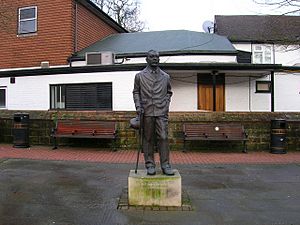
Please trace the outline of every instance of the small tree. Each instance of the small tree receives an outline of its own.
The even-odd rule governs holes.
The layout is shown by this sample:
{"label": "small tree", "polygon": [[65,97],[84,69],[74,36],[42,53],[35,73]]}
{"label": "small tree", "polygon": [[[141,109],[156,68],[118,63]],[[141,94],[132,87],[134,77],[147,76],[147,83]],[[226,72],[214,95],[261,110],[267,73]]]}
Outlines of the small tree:
{"label": "small tree", "polygon": [[[262,5],[271,7],[273,11],[274,10],[278,11],[282,14],[280,15],[299,15],[300,17],[300,0],[252,0],[256,3]],[[288,45],[286,44],[282,45],[280,48],[285,51],[292,51],[300,49],[300,37],[296,37],[295,41],[294,41]]]}
{"label": "small tree", "polygon": [[136,0],[92,0],[99,8],[105,12],[111,17],[119,24],[129,31],[130,32],[138,32],[143,30],[145,26],[145,23],[139,19],[140,11],[140,3]]}
{"label": "small tree", "polygon": [[258,4],[272,7],[272,9],[282,12],[282,15],[300,15],[300,0],[253,0],[254,2]]}

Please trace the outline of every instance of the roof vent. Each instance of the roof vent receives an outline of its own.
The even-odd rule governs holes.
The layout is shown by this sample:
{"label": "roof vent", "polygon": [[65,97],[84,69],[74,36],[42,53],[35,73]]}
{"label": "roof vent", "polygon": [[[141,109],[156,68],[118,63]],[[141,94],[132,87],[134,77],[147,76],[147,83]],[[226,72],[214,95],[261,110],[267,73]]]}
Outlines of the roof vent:
{"label": "roof vent", "polygon": [[45,61],[41,62],[40,66],[41,66],[42,69],[45,69],[50,67],[49,61]]}
{"label": "roof vent", "polygon": [[111,52],[89,52],[87,53],[86,54],[86,65],[110,65],[114,63],[114,54]]}

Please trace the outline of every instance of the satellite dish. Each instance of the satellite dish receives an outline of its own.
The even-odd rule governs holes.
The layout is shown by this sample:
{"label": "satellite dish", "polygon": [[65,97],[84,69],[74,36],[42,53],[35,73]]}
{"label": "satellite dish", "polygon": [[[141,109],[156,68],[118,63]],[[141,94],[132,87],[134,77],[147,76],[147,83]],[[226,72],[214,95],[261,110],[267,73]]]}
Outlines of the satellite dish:
{"label": "satellite dish", "polygon": [[214,23],[211,21],[207,21],[209,20],[205,21],[202,25],[202,27],[206,34],[207,33],[213,33],[214,29]]}

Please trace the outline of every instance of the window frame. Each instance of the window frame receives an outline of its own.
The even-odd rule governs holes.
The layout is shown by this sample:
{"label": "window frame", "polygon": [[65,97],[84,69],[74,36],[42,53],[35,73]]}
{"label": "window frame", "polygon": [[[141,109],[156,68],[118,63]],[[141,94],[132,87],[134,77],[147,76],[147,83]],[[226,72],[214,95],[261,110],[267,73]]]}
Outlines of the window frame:
{"label": "window frame", "polygon": [[[50,106],[49,110],[60,110],[81,111],[95,111],[93,110],[100,111],[113,111],[113,82],[93,82],[91,83],[77,83],[57,84],[50,84],[49,87],[49,94],[50,100],[49,104]],[[106,85],[110,85],[110,93],[108,93],[104,94],[110,96],[109,103],[106,108],[97,107],[99,102],[97,96],[98,91],[102,89],[96,89],[96,93],[91,94],[95,94],[96,98],[95,104],[93,108],[85,107],[86,106],[82,105],[77,108],[69,107],[67,106],[72,103],[69,102],[75,99],[71,99],[73,98],[67,95],[70,95],[70,92],[67,92],[73,89],[68,89],[68,86],[77,86],[77,84],[80,89],[82,87],[80,86],[91,85],[102,85],[100,84]],[[53,102],[53,99],[57,99],[57,95],[53,94],[52,90],[54,90],[54,87],[60,87],[60,91],[64,89],[64,97],[60,96],[60,100],[64,99],[64,102],[60,101],[59,101],[62,106],[63,104],[63,107],[54,107],[58,104]],[[85,95],[81,97],[84,99]],[[80,93],[82,92],[77,92]]]}
{"label": "window frame", "polygon": [[0,90],[4,90],[5,99],[4,100],[5,102],[3,103],[5,103],[2,107],[0,104],[0,109],[7,109],[7,87],[5,86],[0,86]]}
{"label": "window frame", "polygon": [[[273,56],[273,48],[275,47],[270,44],[255,44],[254,46],[253,44],[252,55],[252,60],[254,64],[273,64],[274,57]],[[255,59],[257,58],[255,56],[259,54],[261,54],[261,62],[257,62]],[[267,55],[269,59],[270,57],[270,61],[267,61],[266,59]],[[260,50],[255,48],[257,48],[257,47],[261,48]]]}
{"label": "window frame", "polygon": [[[66,106],[66,85],[64,84],[50,84],[50,109],[60,110],[64,110]],[[59,103],[58,101],[53,102],[52,99],[58,100],[57,99],[57,93],[53,93],[53,92],[55,88],[59,88],[60,95],[60,99]],[[60,104],[60,105],[58,108],[57,105]],[[63,94],[63,90],[64,92],[64,97]],[[63,100],[65,101],[62,101]]]}
{"label": "window frame", "polygon": [[[38,15],[37,15],[38,13],[37,6],[30,6],[26,7],[23,7],[18,9],[18,35],[22,35],[31,34],[37,33],[37,25]],[[34,21],[34,31],[22,32],[21,26],[21,22],[25,22],[28,21]],[[35,17],[25,19],[21,19],[21,11],[24,10],[29,9],[33,9],[31,8],[35,9]]]}
{"label": "window frame", "polygon": [[[256,89],[255,93],[271,93],[271,81],[263,81],[259,80],[261,81],[256,81]],[[268,90],[260,90],[259,88],[259,84],[268,84]]]}

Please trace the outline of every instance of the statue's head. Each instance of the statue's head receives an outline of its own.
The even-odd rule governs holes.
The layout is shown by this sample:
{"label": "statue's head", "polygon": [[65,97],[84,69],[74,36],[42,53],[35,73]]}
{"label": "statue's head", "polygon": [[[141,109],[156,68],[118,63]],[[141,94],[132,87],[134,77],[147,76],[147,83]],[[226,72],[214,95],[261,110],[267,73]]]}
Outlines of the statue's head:
{"label": "statue's head", "polygon": [[146,59],[148,65],[152,67],[158,67],[159,63],[159,54],[158,52],[154,50],[149,50],[151,51],[148,51]]}

